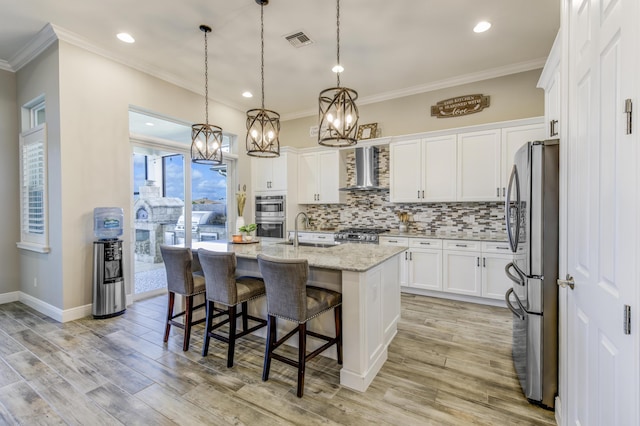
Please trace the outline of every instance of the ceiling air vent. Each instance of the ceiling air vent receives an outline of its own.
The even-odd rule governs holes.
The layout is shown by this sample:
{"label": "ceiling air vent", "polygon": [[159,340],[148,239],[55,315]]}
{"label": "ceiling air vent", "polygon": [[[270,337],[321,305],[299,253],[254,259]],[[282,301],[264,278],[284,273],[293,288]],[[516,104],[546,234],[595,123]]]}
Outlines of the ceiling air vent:
{"label": "ceiling air vent", "polygon": [[287,41],[293,46],[297,48],[314,43],[306,34],[300,31],[284,36]]}

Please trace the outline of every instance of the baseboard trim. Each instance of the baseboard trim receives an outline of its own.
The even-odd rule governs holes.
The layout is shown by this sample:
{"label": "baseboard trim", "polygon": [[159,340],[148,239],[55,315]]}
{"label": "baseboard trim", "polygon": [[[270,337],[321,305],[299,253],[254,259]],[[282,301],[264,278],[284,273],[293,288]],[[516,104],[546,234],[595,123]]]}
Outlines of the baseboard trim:
{"label": "baseboard trim", "polygon": [[0,304],[14,302],[18,301],[41,313],[46,315],[55,320],[62,323],[71,321],[91,315],[92,309],[92,305],[90,304],[63,310],[43,301],[24,292],[17,291],[13,292],[0,294]]}

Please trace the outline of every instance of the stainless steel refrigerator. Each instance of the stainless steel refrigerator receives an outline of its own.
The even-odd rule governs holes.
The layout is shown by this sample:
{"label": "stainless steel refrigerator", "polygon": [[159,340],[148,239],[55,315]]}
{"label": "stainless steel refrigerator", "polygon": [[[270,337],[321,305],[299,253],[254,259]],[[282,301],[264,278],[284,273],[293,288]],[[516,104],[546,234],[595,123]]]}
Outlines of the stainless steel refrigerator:
{"label": "stainless steel refrigerator", "polygon": [[513,313],[513,360],[524,394],[529,401],[547,408],[553,408],[557,393],[558,335],[558,237],[559,173],[559,140],[553,140],[529,142],[519,149],[515,155],[505,205],[506,227],[508,239],[513,255],[513,260],[504,270],[514,285],[505,294],[506,304]]}

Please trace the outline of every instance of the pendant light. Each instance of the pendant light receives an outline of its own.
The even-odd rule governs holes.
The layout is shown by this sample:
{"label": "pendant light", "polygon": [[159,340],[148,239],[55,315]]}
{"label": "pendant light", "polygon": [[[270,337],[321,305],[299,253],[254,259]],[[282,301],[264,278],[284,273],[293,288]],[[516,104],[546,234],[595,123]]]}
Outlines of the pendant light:
{"label": "pendant light", "polygon": [[246,146],[247,155],[257,157],[267,158],[280,156],[279,134],[280,128],[280,115],[274,111],[265,109],[264,96],[264,6],[269,4],[269,0],[254,0],[261,6],[261,79],[262,99],[261,108],[248,110],[246,122],[247,127]]}
{"label": "pendant light", "polygon": [[344,70],[340,63],[340,1],[337,0],[337,64],[333,69],[337,76],[337,83],[336,87],[323,90],[319,96],[319,124],[318,143],[321,145],[335,147],[343,147],[357,144],[358,110],[355,102],[359,96],[355,90],[343,87],[340,87],[340,73]]}
{"label": "pendant light", "polygon": [[208,117],[208,52],[207,35],[211,30],[210,26],[200,25],[199,29],[204,33],[205,47],[205,123],[193,124],[192,127],[191,158],[193,162],[203,164],[216,165],[222,163],[222,128],[218,126],[209,124]]}

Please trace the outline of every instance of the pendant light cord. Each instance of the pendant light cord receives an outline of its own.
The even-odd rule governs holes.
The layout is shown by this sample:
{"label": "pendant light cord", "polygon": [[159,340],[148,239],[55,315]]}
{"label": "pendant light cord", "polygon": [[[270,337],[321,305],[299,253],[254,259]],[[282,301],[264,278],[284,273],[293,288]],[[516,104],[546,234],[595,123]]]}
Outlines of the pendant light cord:
{"label": "pendant light cord", "polygon": [[265,110],[265,103],[264,98],[265,100],[264,83],[264,1],[261,5],[261,80],[262,102],[262,109]]}
{"label": "pendant light cord", "polygon": [[[336,15],[337,29],[337,66],[340,66],[340,2],[341,1],[337,0],[337,11]],[[340,87],[340,72],[337,72],[337,87]]]}
{"label": "pendant light cord", "polygon": [[208,31],[204,30],[205,44],[205,122],[208,126],[208,69],[208,50],[207,35]]}

